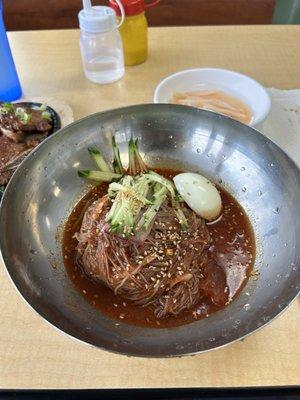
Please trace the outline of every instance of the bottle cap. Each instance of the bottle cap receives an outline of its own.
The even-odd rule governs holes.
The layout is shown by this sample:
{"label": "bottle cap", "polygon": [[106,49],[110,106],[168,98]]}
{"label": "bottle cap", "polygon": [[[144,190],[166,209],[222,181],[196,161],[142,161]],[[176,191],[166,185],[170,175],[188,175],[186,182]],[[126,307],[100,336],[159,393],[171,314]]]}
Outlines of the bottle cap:
{"label": "bottle cap", "polygon": [[110,31],[116,28],[116,14],[114,10],[110,7],[100,6],[92,6],[89,10],[83,9],[79,12],[78,16],[79,20],[79,25],[82,30],[93,33],[102,33]]}
{"label": "bottle cap", "polygon": [[[122,4],[124,8],[125,14],[127,16],[132,16],[137,15],[145,11],[145,5],[144,0],[122,0]],[[111,8],[115,11],[118,16],[120,16],[120,9],[118,5],[115,0],[109,0],[109,4]]]}

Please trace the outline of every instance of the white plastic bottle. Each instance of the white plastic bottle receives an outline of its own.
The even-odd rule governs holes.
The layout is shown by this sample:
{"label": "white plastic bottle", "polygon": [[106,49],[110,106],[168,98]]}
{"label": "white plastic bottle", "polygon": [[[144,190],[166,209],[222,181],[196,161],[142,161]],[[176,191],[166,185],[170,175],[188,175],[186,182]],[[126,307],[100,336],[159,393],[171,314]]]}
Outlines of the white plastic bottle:
{"label": "white plastic bottle", "polygon": [[91,7],[90,1],[84,1],[84,9],[80,11],[78,15],[80,28],[80,47],[84,71],[87,78],[93,82],[103,84],[110,83],[119,80],[125,73],[122,41],[117,24],[115,11],[109,7],[101,6],[97,6]]}

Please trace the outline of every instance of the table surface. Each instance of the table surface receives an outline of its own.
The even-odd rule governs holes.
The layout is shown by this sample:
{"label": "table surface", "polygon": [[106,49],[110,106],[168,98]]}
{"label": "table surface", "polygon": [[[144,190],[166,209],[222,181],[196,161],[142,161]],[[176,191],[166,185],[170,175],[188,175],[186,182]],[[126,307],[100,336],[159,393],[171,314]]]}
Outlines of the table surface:
{"label": "table surface", "polygon": [[[4,268],[0,268],[1,299],[0,304],[0,388],[54,388],[185,387],[279,385],[300,384],[300,298],[296,300],[286,312],[266,327],[242,341],[219,350],[192,357],[177,359],[154,359],[130,358],[113,354],[84,345],[60,333],[49,325],[23,302],[4,272]],[[14,32],[9,35],[12,49],[26,96],[53,96],[67,101],[73,109],[76,119],[98,111],[131,104],[151,102],[154,88],[163,77],[182,69],[207,66],[232,69],[250,75],[266,86],[289,89],[300,88],[300,26],[236,26],[230,27],[207,27],[151,28],[149,34],[150,56],[146,63],[127,69],[123,79],[111,85],[101,86],[88,82],[83,75],[78,45],[79,33],[75,31]]]}

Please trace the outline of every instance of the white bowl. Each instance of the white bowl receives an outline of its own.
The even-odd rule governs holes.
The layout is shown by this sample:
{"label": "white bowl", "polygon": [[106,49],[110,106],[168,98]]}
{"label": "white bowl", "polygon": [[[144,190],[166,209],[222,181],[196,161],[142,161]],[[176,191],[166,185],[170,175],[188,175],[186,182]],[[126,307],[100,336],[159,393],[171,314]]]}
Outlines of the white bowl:
{"label": "white bowl", "polygon": [[247,76],[233,71],[223,69],[211,68],[199,68],[181,71],[169,76],[160,82],[156,88],[154,94],[154,103],[169,103],[174,92],[178,92],[195,91],[211,89],[218,89],[234,96],[241,100],[251,109],[253,117],[249,125],[254,126],[258,124],[264,120],[268,114],[270,109],[270,99],[265,89],[258,82]]}

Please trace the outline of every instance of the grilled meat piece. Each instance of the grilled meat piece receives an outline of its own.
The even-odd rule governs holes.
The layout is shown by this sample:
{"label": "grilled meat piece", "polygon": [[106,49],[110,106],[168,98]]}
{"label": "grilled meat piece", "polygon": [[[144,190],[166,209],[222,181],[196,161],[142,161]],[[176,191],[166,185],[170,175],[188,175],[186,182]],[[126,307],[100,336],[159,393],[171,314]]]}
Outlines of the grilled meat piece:
{"label": "grilled meat piece", "polygon": [[8,182],[14,171],[15,170],[10,170],[3,172],[1,170],[2,169],[14,158],[24,152],[27,148],[26,144],[24,143],[16,143],[9,139],[8,137],[4,136],[0,136],[0,181],[0,185],[6,185]]}
{"label": "grilled meat piece", "polygon": [[38,109],[33,109],[16,104],[6,103],[0,103],[0,185],[6,185],[8,182],[14,171],[23,160],[30,152],[35,147],[44,139],[49,131],[52,127],[49,118],[49,113]]}

